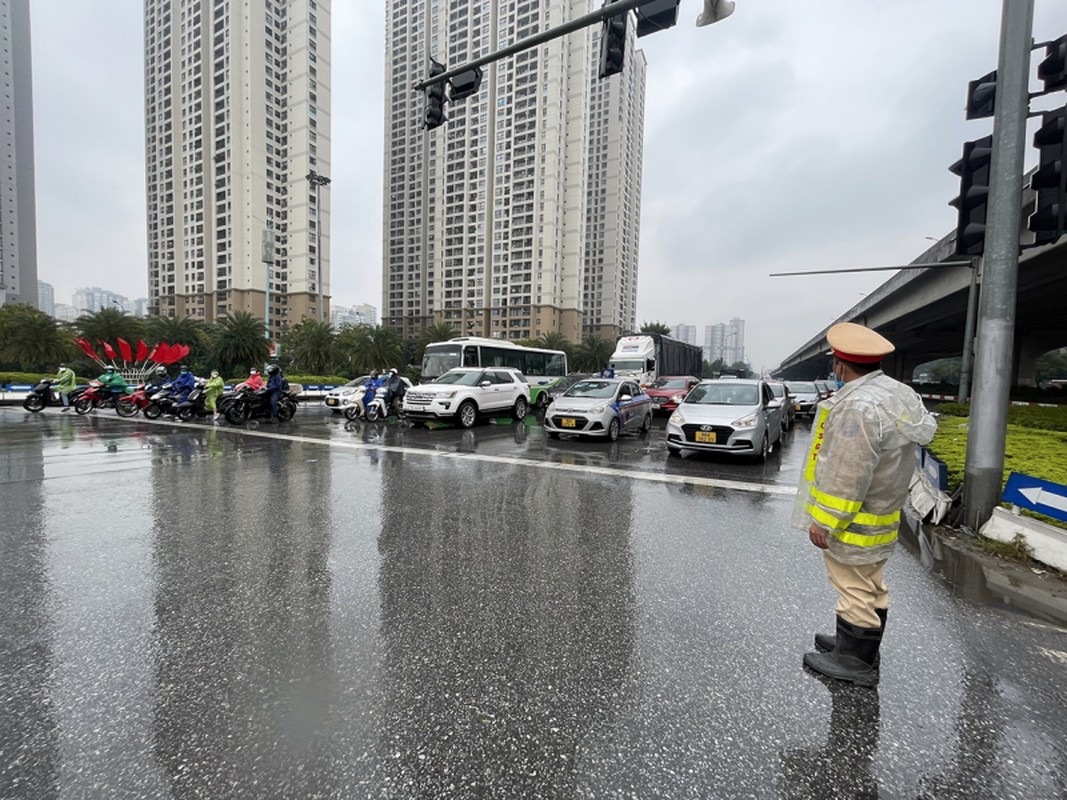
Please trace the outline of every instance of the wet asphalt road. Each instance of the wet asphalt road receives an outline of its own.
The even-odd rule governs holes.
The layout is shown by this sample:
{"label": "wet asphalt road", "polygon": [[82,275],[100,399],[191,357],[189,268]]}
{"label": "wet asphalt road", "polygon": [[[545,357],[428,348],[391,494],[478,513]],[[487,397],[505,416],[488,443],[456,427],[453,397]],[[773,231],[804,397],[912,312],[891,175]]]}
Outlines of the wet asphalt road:
{"label": "wet asphalt road", "polygon": [[1067,790],[1067,633],[1059,627],[958,597],[902,548],[886,568],[892,596],[879,691],[829,687],[799,665],[814,631],[832,624],[834,600],[817,551],[788,524],[795,478],[810,432],[801,426],[764,466],[712,457],[669,459],[658,433],[613,444],[546,440],[535,425],[483,425],[469,431],[352,425],[310,407],[293,424],[242,429],[122,420],[106,412],[88,417],[0,410],[0,798],[724,797],[1063,798]]}

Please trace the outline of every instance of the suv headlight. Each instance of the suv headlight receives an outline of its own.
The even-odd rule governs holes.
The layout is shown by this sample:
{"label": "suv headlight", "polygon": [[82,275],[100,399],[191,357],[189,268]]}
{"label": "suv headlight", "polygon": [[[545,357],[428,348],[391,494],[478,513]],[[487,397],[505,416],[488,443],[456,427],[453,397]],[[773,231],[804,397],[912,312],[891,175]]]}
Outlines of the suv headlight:
{"label": "suv headlight", "polygon": [[754,412],[733,422],[732,427],[739,429],[749,429],[757,427],[758,421],[758,414]]}
{"label": "suv headlight", "polygon": [[439,399],[451,399],[455,397],[458,390],[452,390],[454,391],[438,393],[436,396]]}

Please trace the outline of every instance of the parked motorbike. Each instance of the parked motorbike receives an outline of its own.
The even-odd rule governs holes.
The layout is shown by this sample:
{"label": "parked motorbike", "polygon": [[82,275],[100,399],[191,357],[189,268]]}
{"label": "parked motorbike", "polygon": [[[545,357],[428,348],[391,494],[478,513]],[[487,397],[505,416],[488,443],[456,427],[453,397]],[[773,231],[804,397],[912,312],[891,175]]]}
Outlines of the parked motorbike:
{"label": "parked motorbike", "polygon": [[373,397],[366,406],[364,414],[366,419],[371,422],[378,420],[384,420],[391,415],[401,418],[405,416],[402,408],[403,392],[396,392],[386,400],[386,393],[380,389],[375,392]]}
{"label": "parked motorbike", "polygon": [[180,421],[190,421],[195,418],[214,414],[208,410],[205,405],[207,397],[206,392],[206,380],[198,379],[196,385],[185,399],[175,407],[175,414]]}
{"label": "parked motorbike", "polygon": [[92,380],[86,388],[73,403],[75,411],[79,414],[85,414],[96,408],[116,408],[121,395],[111,391],[109,387],[98,380]]}
{"label": "parked motorbike", "polygon": [[[24,400],[23,407],[28,411],[36,413],[48,406],[62,406],[62,400],[58,391],[53,388],[58,382],[54,378],[42,378],[34,387]],[[71,404],[84,392],[84,387],[79,387],[69,393],[68,399]]]}
{"label": "parked motorbike", "polygon": [[[228,423],[235,425],[241,425],[250,420],[270,419],[270,396],[266,389],[254,390],[245,387],[235,391],[232,401],[228,405],[224,413]],[[293,417],[296,411],[297,401],[295,395],[289,392],[283,391],[278,402],[278,421],[288,421]]]}

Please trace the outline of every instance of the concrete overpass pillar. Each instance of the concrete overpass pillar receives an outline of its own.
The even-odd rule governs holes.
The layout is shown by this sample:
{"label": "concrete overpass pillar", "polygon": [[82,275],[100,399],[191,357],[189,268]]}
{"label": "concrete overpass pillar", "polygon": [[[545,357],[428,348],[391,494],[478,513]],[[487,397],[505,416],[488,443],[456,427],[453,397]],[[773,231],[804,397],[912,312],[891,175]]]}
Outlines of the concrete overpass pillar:
{"label": "concrete overpass pillar", "polygon": [[1014,347],[1013,362],[1012,384],[1019,386],[1036,386],[1036,362],[1046,353],[1060,346],[1060,338],[1030,334],[1025,336],[1016,336]]}

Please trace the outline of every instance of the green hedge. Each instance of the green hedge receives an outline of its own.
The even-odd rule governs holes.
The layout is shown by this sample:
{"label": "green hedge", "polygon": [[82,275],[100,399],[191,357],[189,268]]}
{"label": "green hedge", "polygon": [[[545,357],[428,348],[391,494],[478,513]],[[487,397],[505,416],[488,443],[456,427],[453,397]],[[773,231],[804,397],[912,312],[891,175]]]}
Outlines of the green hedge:
{"label": "green hedge", "polygon": [[290,383],[298,383],[304,385],[327,385],[340,386],[353,379],[334,375],[330,376],[314,375],[286,374],[285,377]]}
{"label": "green hedge", "polygon": [[[1022,427],[1041,430],[1067,432],[1067,406],[1046,407],[1042,406],[1021,406],[1011,405],[1008,411],[1008,425],[1017,425]],[[950,403],[943,403],[938,406],[939,413],[950,416],[961,417],[968,417],[970,409],[968,404]]]}

